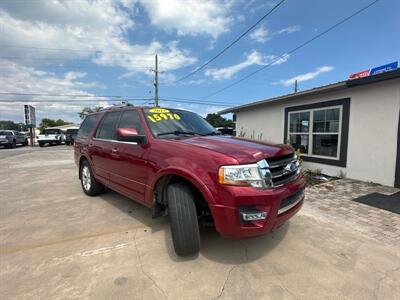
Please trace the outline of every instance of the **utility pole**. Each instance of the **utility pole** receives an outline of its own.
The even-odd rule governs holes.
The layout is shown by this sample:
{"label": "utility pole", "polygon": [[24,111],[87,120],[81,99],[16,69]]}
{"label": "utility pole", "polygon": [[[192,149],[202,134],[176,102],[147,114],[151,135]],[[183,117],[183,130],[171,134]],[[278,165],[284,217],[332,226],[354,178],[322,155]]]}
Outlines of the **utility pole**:
{"label": "utility pole", "polygon": [[155,106],[157,107],[159,106],[158,101],[159,101],[158,94],[158,56],[156,53],[155,58],[155,71],[154,69],[155,74],[154,87],[155,88],[154,99]]}
{"label": "utility pole", "polygon": [[298,83],[297,79],[295,81],[294,90],[295,94],[298,90]]}

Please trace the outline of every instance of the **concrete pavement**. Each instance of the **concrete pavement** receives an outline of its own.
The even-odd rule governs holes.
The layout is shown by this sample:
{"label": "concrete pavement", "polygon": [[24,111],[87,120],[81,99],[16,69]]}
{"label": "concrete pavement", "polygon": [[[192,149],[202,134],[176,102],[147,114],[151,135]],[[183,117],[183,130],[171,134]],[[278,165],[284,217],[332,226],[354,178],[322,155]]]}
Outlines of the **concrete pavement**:
{"label": "concrete pavement", "polygon": [[211,229],[203,229],[200,255],[183,259],[176,256],[173,250],[168,221],[164,218],[152,220],[149,210],[124,197],[112,192],[93,198],[85,196],[81,190],[73,160],[72,147],[55,146],[4,157],[0,156],[0,295],[5,299],[355,299],[400,299],[400,252],[396,245],[389,246],[355,232],[351,228],[321,217],[306,206],[295,218],[270,235],[241,241],[223,239]]}

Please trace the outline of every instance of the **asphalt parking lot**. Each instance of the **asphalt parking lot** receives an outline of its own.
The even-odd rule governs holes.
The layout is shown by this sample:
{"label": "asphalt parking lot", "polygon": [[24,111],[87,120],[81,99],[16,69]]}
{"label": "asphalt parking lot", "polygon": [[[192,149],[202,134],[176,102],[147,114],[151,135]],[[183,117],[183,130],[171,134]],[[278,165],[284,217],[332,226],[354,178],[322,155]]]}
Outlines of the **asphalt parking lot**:
{"label": "asphalt parking lot", "polygon": [[150,211],[130,200],[111,191],[94,198],[85,196],[81,189],[73,159],[72,147],[56,146],[43,148],[32,148],[0,149],[0,294],[3,299],[400,299],[400,250],[394,245],[388,245],[368,237],[339,222],[320,217],[316,210],[306,207],[289,222],[270,235],[241,241],[223,239],[211,229],[202,229],[202,244],[200,253],[197,257],[178,258],[173,251],[167,218],[151,219]]}

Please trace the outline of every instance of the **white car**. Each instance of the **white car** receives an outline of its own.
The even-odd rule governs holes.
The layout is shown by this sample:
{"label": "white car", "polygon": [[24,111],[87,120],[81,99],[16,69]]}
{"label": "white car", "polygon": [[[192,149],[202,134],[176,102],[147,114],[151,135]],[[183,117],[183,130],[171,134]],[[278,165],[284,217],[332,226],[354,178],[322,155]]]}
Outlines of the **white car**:
{"label": "white car", "polygon": [[44,129],[42,133],[37,136],[37,140],[39,144],[40,147],[42,147],[46,144],[55,144],[59,145],[63,142],[65,141],[65,136],[61,129]]}

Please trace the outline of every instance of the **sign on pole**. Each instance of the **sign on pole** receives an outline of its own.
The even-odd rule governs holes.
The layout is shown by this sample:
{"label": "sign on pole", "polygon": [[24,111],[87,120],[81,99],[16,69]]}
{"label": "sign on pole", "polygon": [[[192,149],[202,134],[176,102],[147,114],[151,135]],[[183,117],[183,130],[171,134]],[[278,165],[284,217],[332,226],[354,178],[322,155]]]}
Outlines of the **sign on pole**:
{"label": "sign on pole", "polygon": [[29,105],[24,105],[24,115],[25,123],[27,126],[31,128],[35,128],[36,126],[36,122],[35,109],[33,106]]}

